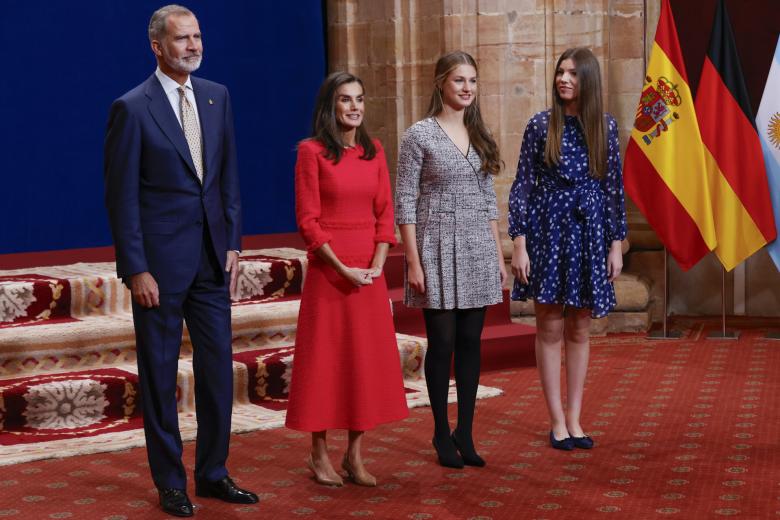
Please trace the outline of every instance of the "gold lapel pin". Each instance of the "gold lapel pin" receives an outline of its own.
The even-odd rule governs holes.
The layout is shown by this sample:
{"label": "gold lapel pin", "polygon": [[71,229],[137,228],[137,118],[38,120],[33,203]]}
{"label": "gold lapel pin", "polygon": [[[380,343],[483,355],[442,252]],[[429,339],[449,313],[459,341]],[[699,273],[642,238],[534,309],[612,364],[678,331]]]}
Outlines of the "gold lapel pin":
{"label": "gold lapel pin", "polygon": [[214,101],[211,99],[209,99],[208,102],[211,106],[212,105],[214,104]]}

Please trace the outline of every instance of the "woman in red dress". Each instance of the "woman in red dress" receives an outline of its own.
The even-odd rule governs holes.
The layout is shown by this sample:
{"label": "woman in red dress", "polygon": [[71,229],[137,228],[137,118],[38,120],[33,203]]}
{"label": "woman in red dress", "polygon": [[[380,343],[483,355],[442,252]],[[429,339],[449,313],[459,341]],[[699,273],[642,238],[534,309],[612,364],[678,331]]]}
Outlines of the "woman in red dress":
{"label": "woman in red dress", "polygon": [[361,485],[376,486],[376,479],[366,471],[361,458],[361,442],[364,432],[380,424],[402,419],[408,415],[400,363],[387,289],[382,271],[389,247],[396,244],[389,176],[384,152],[379,141],[370,139],[363,123],[364,89],[360,78],[344,72],[336,72],[327,77],[319,92],[313,120],[313,136],[299,144],[295,174],[296,214],[299,230],[307,245],[309,264],[300,307],[286,426],[296,430],[312,432],[312,446],[308,464],[319,484],[341,486],[342,478],[334,469],[327,453],[326,434],[328,429],[349,429],[349,445],[341,466],[353,481]]}

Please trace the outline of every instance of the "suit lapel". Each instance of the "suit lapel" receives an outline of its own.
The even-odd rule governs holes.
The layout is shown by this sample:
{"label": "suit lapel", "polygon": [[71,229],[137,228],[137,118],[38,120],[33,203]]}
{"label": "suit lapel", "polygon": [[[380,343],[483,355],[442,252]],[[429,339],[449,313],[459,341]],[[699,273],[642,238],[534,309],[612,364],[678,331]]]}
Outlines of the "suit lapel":
{"label": "suit lapel", "polygon": [[200,123],[203,144],[204,164],[204,182],[206,185],[210,183],[213,177],[217,176],[218,170],[212,167],[214,157],[218,147],[218,143],[219,115],[221,111],[217,110],[217,105],[215,105],[213,99],[209,97],[209,93],[204,83],[197,78],[191,77]]}
{"label": "suit lapel", "polygon": [[197,176],[196,171],[188,145],[182,129],[173,111],[169,100],[156,76],[153,74],[147,81],[146,95],[150,98],[149,109],[152,116],[163,132],[173,144],[182,158],[188,166],[192,175]]}

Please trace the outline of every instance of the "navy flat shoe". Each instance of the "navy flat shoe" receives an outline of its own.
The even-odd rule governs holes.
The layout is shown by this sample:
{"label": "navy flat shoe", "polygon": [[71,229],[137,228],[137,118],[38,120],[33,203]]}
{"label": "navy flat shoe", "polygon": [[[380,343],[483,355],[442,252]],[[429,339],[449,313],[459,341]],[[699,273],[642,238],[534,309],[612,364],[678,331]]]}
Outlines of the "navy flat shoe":
{"label": "navy flat shoe", "polygon": [[571,437],[571,438],[575,447],[583,449],[589,449],[593,448],[595,444],[593,440],[589,436],[577,437]]}
{"label": "navy flat shoe", "polygon": [[556,440],[552,431],[550,431],[549,437],[551,446],[555,449],[570,451],[574,449],[575,445],[574,441],[571,437],[567,437],[561,440]]}

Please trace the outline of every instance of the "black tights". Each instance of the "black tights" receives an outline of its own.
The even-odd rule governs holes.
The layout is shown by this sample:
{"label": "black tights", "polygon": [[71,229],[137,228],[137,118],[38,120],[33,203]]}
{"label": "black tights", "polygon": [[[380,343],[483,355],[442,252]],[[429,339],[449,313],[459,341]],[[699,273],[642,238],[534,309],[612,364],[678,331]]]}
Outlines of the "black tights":
{"label": "black tights", "polygon": [[441,442],[449,438],[450,432],[447,411],[447,402],[451,362],[453,354],[458,405],[457,433],[460,438],[471,440],[475,404],[480,372],[480,339],[484,323],[485,307],[480,308],[444,310],[434,309],[423,309],[428,341],[428,347],[425,360],[425,376],[433,414],[435,427],[434,436]]}

